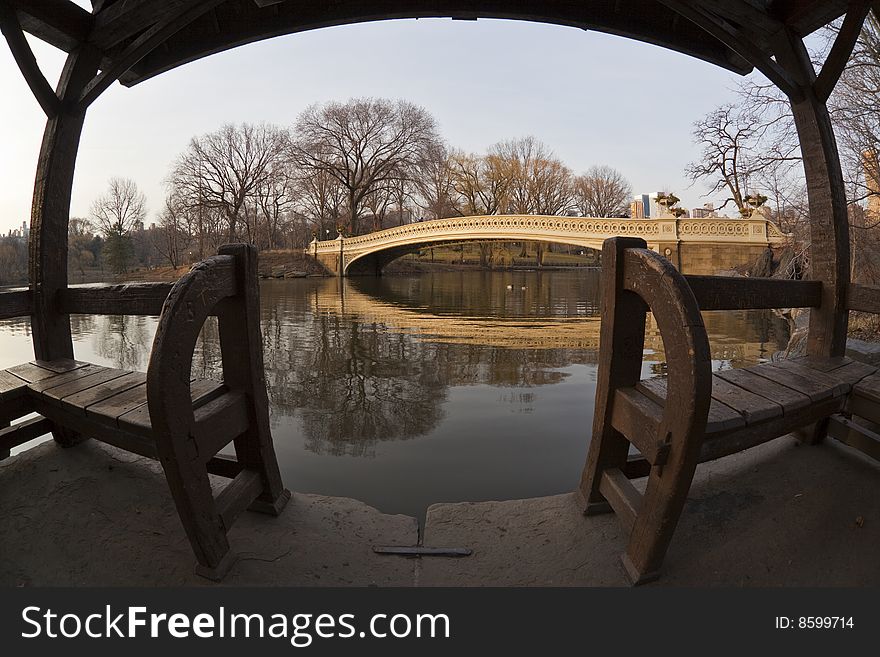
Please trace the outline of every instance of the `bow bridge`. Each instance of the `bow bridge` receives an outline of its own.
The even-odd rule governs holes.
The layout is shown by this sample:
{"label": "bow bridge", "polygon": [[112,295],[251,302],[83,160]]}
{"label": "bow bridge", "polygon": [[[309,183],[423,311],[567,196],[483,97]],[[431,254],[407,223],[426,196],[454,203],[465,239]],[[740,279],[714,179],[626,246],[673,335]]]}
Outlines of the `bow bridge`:
{"label": "bow bridge", "polygon": [[[444,246],[475,241],[503,241],[510,242],[537,241],[568,244],[599,250],[604,240],[614,236],[633,236],[645,239],[651,249],[663,254],[681,269],[694,273],[714,273],[710,271],[699,271],[700,265],[688,260],[687,245],[697,245],[709,248],[701,250],[707,267],[721,269],[736,263],[724,263],[724,254],[736,253],[743,262],[754,258],[759,252],[769,246],[784,243],[787,238],[775,224],[765,219],[733,219],[721,218],[687,219],[664,218],[656,219],[621,219],[527,215],[491,215],[449,218],[414,223],[353,237],[340,236],[333,240],[313,240],[305,251],[335,275],[380,274],[384,266],[400,256],[428,247]],[[745,247],[731,251],[731,247]]]}

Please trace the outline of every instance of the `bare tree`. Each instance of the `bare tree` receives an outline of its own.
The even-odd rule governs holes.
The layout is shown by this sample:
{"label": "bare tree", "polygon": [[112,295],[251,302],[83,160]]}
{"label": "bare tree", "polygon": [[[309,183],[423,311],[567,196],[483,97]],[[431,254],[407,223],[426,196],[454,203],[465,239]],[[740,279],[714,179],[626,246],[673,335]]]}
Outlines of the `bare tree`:
{"label": "bare tree", "polygon": [[450,158],[450,163],[453,189],[459,197],[458,210],[465,215],[496,214],[505,211],[508,206],[508,195],[512,181],[509,163],[496,154],[481,156],[454,151]]}
{"label": "bare tree", "polygon": [[455,178],[448,148],[443,144],[439,142],[427,150],[422,159],[418,162],[416,172],[414,176],[418,194],[418,205],[427,212],[430,218],[437,219],[458,215],[455,198]]}
{"label": "bare tree", "polygon": [[180,198],[171,195],[166,198],[165,206],[160,214],[158,225],[152,232],[152,245],[155,251],[174,268],[181,266],[186,260],[186,255],[192,239],[193,229],[193,209],[188,207]]}
{"label": "bare tree", "polygon": [[544,214],[553,215],[567,213],[572,207],[572,173],[544,143],[530,136],[498,143],[490,149],[490,155],[499,158],[503,163],[510,180],[507,196],[508,201],[506,211],[517,213]]}
{"label": "bare tree", "polygon": [[384,186],[396,178],[401,170],[415,165],[429,148],[438,141],[435,120],[425,109],[403,100],[392,101],[384,99],[363,98],[350,100],[345,103],[331,102],[322,106],[314,105],[306,109],[298,118],[295,124],[291,153],[292,159],[303,172],[323,172],[335,178],[347,193],[348,230],[356,234],[359,229],[359,218],[365,198],[371,191]]}
{"label": "bare tree", "polygon": [[104,236],[108,262],[116,273],[126,272],[133,252],[130,236],[133,229],[138,226],[142,227],[146,214],[146,199],[132,180],[114,177],[110,179],[107,193],[95,199],[91,207],[91,219]]}
{"label": "bare tree", "polygon": [[573,184],[575,205],[581,216],[590,217],[617,217],[622,216],[626,213],[632,193],[631,185],[621,172],[610,166],[592,166],[587,172],[575,178]]}
{"label": "bare tree", "polygon": [[787,121],[783,115],[767,111],[777,107],[775,100],[767,96],[757,87],[745,93],[763,98],[761,103],[725,104],[715,109],[694,124],[693,136],[696,143],[702,147],[701,158],[686,167],[685,173],[692,181],[705,180],[709,190],[707,195],[726,193],[727,197],[719,207],[723,208],[730,203],[734,204],[742,216],[750,217],[755,207],[746,200],[755,191],[754,182],[769,174],[779,175],[771,170],[801,161],[798,143],[785,128]]}
{"label": "bare tree", "polygon": [[[217,131],[192,139],[185,152],[179,156],[167,181],[172,193],[189,206],[203,208],[203,219],[224,220],[226,241],[241,239],[241,225],[248,240],[253,241],[256,233],[253,215],[249,219],[245,213],[254,211],[258,204],[256,200],[266,187],[273,184],[276,176],[285,171],[284,152],[287,137],[276,127],[266,124],[255,125],[245,123],[238,125],[226,124]],[[216,227],[201,225],[200,247],[206,232],[216,231]]]}
{"label": "bare tree", "polygon": [[345,191],[337,179],[325,171],[298,172],[296,179],[297,202],[299,211],[311,221],[313,233],[320,239],[326,239],[331,237],[331,231],[338,225],[345,200]]}

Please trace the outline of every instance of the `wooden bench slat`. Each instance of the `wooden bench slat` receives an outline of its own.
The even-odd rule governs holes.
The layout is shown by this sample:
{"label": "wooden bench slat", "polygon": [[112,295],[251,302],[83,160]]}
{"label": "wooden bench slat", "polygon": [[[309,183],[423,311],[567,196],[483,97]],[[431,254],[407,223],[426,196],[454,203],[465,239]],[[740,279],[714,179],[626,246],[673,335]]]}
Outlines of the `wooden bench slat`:
{"label": "wooden bench slat", "polygon": [[635,388],[619,388],[615,393],[611,418],[611,425],[628,439],[651,464],[658,465],[665,463],[669,447],[658,439],[658,431],[664,408]]}
{"label": "wooden bench slat", "polygon": [[[711,433],[730,430],[746,425],[746,420],[742,414],[713,395],[710,405],[706,432]],[[650,378],[640,381],[637,387],[643,394],[662,406],[666,402],[668,379],[661,377]]]}
{"label": "wooden bench slat", "polygon": [[777,366],[772,363],[766,363],[755,367],[747,368],[748,371],[785,387],[807,396],[811,402],[817,402],[835,396],[842,396],[837,391],[840,385],[838,381],[828,385],[824,384],[811,376],[805,376],[791,369]]}
{"label": "wooden bench slat", "polygon": [[782,415],[782,409],[780,405],[726,380],[715,373],[712,382],[712,398],[716,399],[740,414],[748,425],[771,419]]}
{"label": "wooden bench slat", "polygon": [[54,374],[53,376],[30,383],[28,387],[32,393],[41,393],[51,388],[68,383],[97,372],[104,370],[105,368],[95,365],[90,364],[83,367],[60,374]]}
{"label": "wooden bench slat", "polygon": [[58,402],[59,403],[66,397],[89,389],[106,382],[111,381],[127,374],[127,370],[105,368],[72,381],[45,389],[42,394],[47,398]]}
{"label": "wooden bench slat", "polygon": [[746,369],[733,369],[716,372],[714,375],[777,404],[782,408],[782,414],[786,415],[804,408],[810,405],[811,401],[809,396],[780,383],[766,378]]}
{"label": "wooden bench slat", "polygon": [[875,403],[880,404],[880,374],[875,374],[862,379],[853,387],[853,393],[858,396],[865,398]]}
{"label": "wooden bench slat", "polygon": [[22,393],[27,388],[27,382],[11,373],[4,370],[0,370],[0,399],[4,399],[15,396]]}
{"label": "wooden bench slat", "polygon": [[838,374],[848,369],[848,365],[826,373],[821,371],[810,368],[800,363],[789,360],[781,360],[773,363],[769,366],[790,371],[798,375],[809,379],[828,388],[834,396],[843,395],[848,394],[852,388],[852,385],[846,377]]}
{"label": "wooden bench slat", "polygon": [[833,357],[801,356],[789,360],[823,372],[830,372],[852,362],[850,358],[845,356]]}
{"label": "wooden bench slat", "polygon": [[833,377],[846,382],[851,385],[855,385],[863,379],[872,375],[878,371],[876,367],[859,361],[850,361],[850,362],[829,372]]}
{"label": "wooden bench slat", "polygon": [[115,396],[120,393],[145,383],[146,375],[140,372],[128,372],[121,376],[74,394],[66,396],[62,401],[62,405],[73,412],[87,413],[87,407]]}
{"label": "wooden bench slat", "polygon": [[[140,433],[149,433],[152,429],[148,407],[145,403],[117,417],[119,426],[128,430]],[[191,382],[191,397],[194,408],[205,404],[221,395],[227,388],[220,382],[209,380],[202,379]],[[144,396],[147,390],[144,386]]]}
{"label": "wooden bench slat", "polygon": [[48,369],[43,368],[33,363],[25,363],[7,369],[6,371],[14,375],[29,384],[57,376],[58,373]]}
{"label": "wooden bench slat", "polygon": [[118,426],[118,418],[122,415],[129,412],[146,403],[146,384],[144,375],[144,382],[131,388],[122,391],[98,402],[85,406],[85,412],[87,416],[92,416],[97,420],[102,420]]}

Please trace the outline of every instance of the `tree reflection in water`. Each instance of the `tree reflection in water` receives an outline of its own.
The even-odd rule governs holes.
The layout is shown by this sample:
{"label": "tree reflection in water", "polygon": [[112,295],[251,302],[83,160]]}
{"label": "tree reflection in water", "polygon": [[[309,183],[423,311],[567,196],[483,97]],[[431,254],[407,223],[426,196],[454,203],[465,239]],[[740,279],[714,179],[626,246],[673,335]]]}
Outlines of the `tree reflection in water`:
{"label": "tree reflection in water", "polygon": [[[376,278],[269,280],[261,284],[262,331],[273,432],[284,476],[296,490],[357,497],[386,511],[419,515],[433,501],[496,499],[550,494],[574,488],[587,449],[599,343],[598,272],[468,272]],[[157,318],[139,317],[72,316],[77,358],[119,368],[145,370]],[[768,357],[787,345],[787,325],[770,312],[706,312],[715,368],[744,366]],[[217,322],[210,320],[198,340],[192,376],[221,379]],[[30,349],[28,320],[19,319],[0,324],[0,356],[8,366],[22,361],[22,352]],[[663,345],[649,316],[643,375],[664,374]]]}

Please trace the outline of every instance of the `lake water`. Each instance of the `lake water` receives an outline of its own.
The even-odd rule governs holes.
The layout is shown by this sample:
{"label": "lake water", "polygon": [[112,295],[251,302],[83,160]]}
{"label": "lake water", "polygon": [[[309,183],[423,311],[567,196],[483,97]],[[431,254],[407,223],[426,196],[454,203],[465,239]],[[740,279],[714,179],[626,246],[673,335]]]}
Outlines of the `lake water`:
{"label": "lake water", "polygon": [[[423,518],[427,506],[435,502],[515,499],[571,491],[577,485],[587,451],[593,411],[599,327],[597,270],[532,272],[457,272],[375,278],[270,280],[261,282],[262,326],[273,435],[286,486],[295,491],[354,497],[389,513],[403,513]],[[705,313],[715,368],[743,366],[759,362],[785,347],[789,336],[786,323],[768,311]],[[156,319],[143,317],[73,316],[76,358],[119,368],[145,370]],[[28,320],[0,321],[0,367],[8,367],[33,357]],[[193,364],[193,376],[220,378],[216,323],[204,329]],[[649,321],[643,376],[664,373],[662,341]]]}

